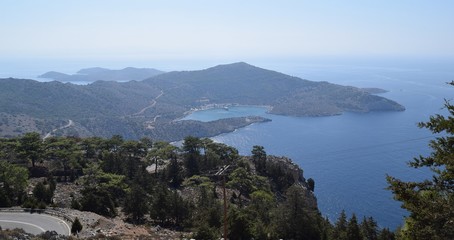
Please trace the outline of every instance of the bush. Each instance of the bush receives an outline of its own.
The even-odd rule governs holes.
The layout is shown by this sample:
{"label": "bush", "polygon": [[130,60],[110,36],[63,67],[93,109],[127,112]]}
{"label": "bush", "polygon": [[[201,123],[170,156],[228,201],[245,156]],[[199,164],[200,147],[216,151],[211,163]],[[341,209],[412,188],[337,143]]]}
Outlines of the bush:
{"label": "bush", "polygon": [[76,216],[76,218],[73,223],[71,228],[71,232],[72,234],[76,234],[80,232],[81,231],[83,227],[78,218]]}

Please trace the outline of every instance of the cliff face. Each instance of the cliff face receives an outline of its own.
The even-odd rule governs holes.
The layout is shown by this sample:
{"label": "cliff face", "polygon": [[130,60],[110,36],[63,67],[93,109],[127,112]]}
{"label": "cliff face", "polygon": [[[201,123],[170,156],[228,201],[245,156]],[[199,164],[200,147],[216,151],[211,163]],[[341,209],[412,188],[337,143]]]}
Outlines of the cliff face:
{"label": "cliff face", "polygon": [[[281,187],[287,188],[291,186],[291,185],[295,185],[303,190],[305,202],[308,208],[316,210],[318,208],[317,204],[317,200],[314,193],[310,189],[307,180],[304,176],[303,170],[295,163],[289,158],[285,157],[281,157],[270,155],[268,155],[266,160],[267,170],[267,175],[272,185],[273,190],[277,195],[284,196],[285,192],[281,192]],[[252,159],[248,158],[249,161],[251,161],[251,166],[255,166],[252,163]],[[281,182],[285,178],[285,183]]]}

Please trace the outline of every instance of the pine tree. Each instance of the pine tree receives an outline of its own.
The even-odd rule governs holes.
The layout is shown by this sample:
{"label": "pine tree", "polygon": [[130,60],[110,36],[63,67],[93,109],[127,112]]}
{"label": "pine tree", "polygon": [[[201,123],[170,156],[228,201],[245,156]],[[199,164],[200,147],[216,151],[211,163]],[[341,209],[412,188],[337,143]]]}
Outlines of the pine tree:
{"label": "pine tree", "polygon": [[40,160],[43,156],[44,152],[44,150],[41,138],[39,134],[40,133],[33,132],[31,133],[27,133],[22,137],[19,140],[19,150],[21,151],[21,155],[26,158],[30,160],[32,164],[32,167],[35,167],[36,162]]}
{"label": "pine tree", "polygon": [[143,219],[143,218],[148,211],[149,210],[148,203],[148,198],[146,193],[139,185],[135,184],[131,187],[131,188],[125,199],[124,204],[123,210],[131,219],[133,223],[141,223]]}
{"label": "pine tree", "polygon": [[[403,203],[402,207],[406,209],[410,212],[410,216],[406,218],[404,226],[401,231],[401,235],[405,238],[412,239],[454,239],[454,106],[446,99],[445,106],[450,115],[446,117],[439,114],[432,116],[428,122],[419,123],[419,127],[428,129],[435,134],[442,134],[430,142],[429,146],[434,150],[428,157],[420,156],[409,163],[410,166],[416,168],[428,167],[434,174],[431,180],[425,180],[421,182],[406,182],[387,175],[387,180],[390,185],[389,188],[393,193],[395,198]],[[454,86],[454,81],[449,84]]]}
{"label": "pine tree", "polygon": [[352,240],[358,240],[362,239],[362,238],[358,224],[357,219],[355,214],[352,214],[352,216],[348,223],[347,230],[347,239]]}
{"label": "pine tree", "polygon": [[364,217],[362,222],[360,226],[362,235],[363,235],[365,239],[370,240],[377,240],[377,224],[375,220],[371,217],[368,218]]}
{"label": "pine tree", "polygon": [[71,228],[71,232],[72,234],[76,234],[80,232],[83,228],[83,227],[78,218],[76,217],[73,223]]}
{"label": "pine tree", "polygon": [[265,151],[263,146],[260,146],[254,145],[252,151],[251,150],[252,155],[252,159],[256,167],[256,170],[259,174],[264,175],[266,172],[266,163],[267,155]]}
{"label": "pine tree", "polygon": [[347,239],[347,219],[346,214],[344,210],[342,210],[341,214],[340,214],[338,219],[335,224],[333,231],[333,238],[336,239],[340,240]]}

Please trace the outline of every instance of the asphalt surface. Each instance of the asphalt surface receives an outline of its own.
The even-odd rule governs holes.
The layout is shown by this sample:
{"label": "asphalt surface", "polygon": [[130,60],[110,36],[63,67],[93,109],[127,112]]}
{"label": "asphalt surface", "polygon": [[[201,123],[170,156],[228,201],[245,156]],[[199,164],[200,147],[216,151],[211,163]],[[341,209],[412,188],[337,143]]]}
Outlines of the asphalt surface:
{"label": "asphalt surface", "polygon": [[4,229],[23,228],[26,232],[34,234],[39,234],[46,231],[55,231],[59,234],[66,235],[70,235],[70,226],[63,220],[56,217],[44,214],[20,212],[0,212],[0,226]]}

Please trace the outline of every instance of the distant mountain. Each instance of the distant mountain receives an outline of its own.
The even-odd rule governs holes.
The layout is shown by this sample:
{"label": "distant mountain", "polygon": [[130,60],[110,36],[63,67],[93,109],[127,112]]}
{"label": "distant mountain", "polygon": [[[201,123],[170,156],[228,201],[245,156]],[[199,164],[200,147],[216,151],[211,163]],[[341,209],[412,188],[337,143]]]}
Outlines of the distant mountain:
{"label": "distant mountain", "polygon": [[221,65],[204,70],[196,71],[171,72],[162,74],[143,81],[164,90],[166,94],[162,99],[176,104],[196,107],[202,104],[213,103],[232,103],[248,105],[268,105],[272,107],[271,113],[295,116],[323,116],[340,114],[345,111],[358,112],[381,111],[401,111],[406,108],[393,101],[379,96],[373,95],[359,88],[343,86],[324,82],[315,82],[256,67],[243,62]]}
{"label": "distant mountain", "polygon": [[151,68],[136,68],[130,67],[119,70],[113,70],[97,67],[92,68],[82,69],[75,74],[71,75],[53,71],[45,73],[37,77],[40,78],[47,78],[62,82],[94,82],[99,80],[110,81],[120,81],[122,82],[134,80],[139,81],[151,77],[164,73],[163,71],[158,70]]}
{"label": "distant mountain", "polygon": [[[181,139],[182,135],[192,133],[198,137],[211,136],[253,123],[267,121],[260,118],[237,118],[208,123],[189,121],[175,121],[185,115],[188,111],[212,105],[266,105],[271,107],[270,113],[295,116],[326,116],[340,114],[345,111],[361,112],[378,111],[401,111],[406,108],[391,100],[371,94],[359,88],[342,86],[325,82],[315,82],[256,67],[242,62],[233,64],[221,65],[198,71],[186,71],[163,73],[146,79],[142,81],[112,82],[113,75],[124,78],[136,78],[138,73],[149,71],[130,68],[119,70],[109,70],[101,68],[82,69],[77,76],[110,76],[109,81],[97,81],[88,85],[75,85],[70,83],[50,82],[43,83],[31,80],[17,79],[0,79],[0,136],[19,134],[30,129],[39,129],[44,136],[53,127],[55,134],[88,136],[93,135],[107,137],[118,133],[128,138],[137,138],[148,136],[158,139],[172,141]],[[16,123],[26,121],[27,128],[12,126]],[[63,128],[70,119],[72,124],[68,127]],[[65,76],[54,72],[54,76]],[[71,79],[77,75],[68,75]]]}

